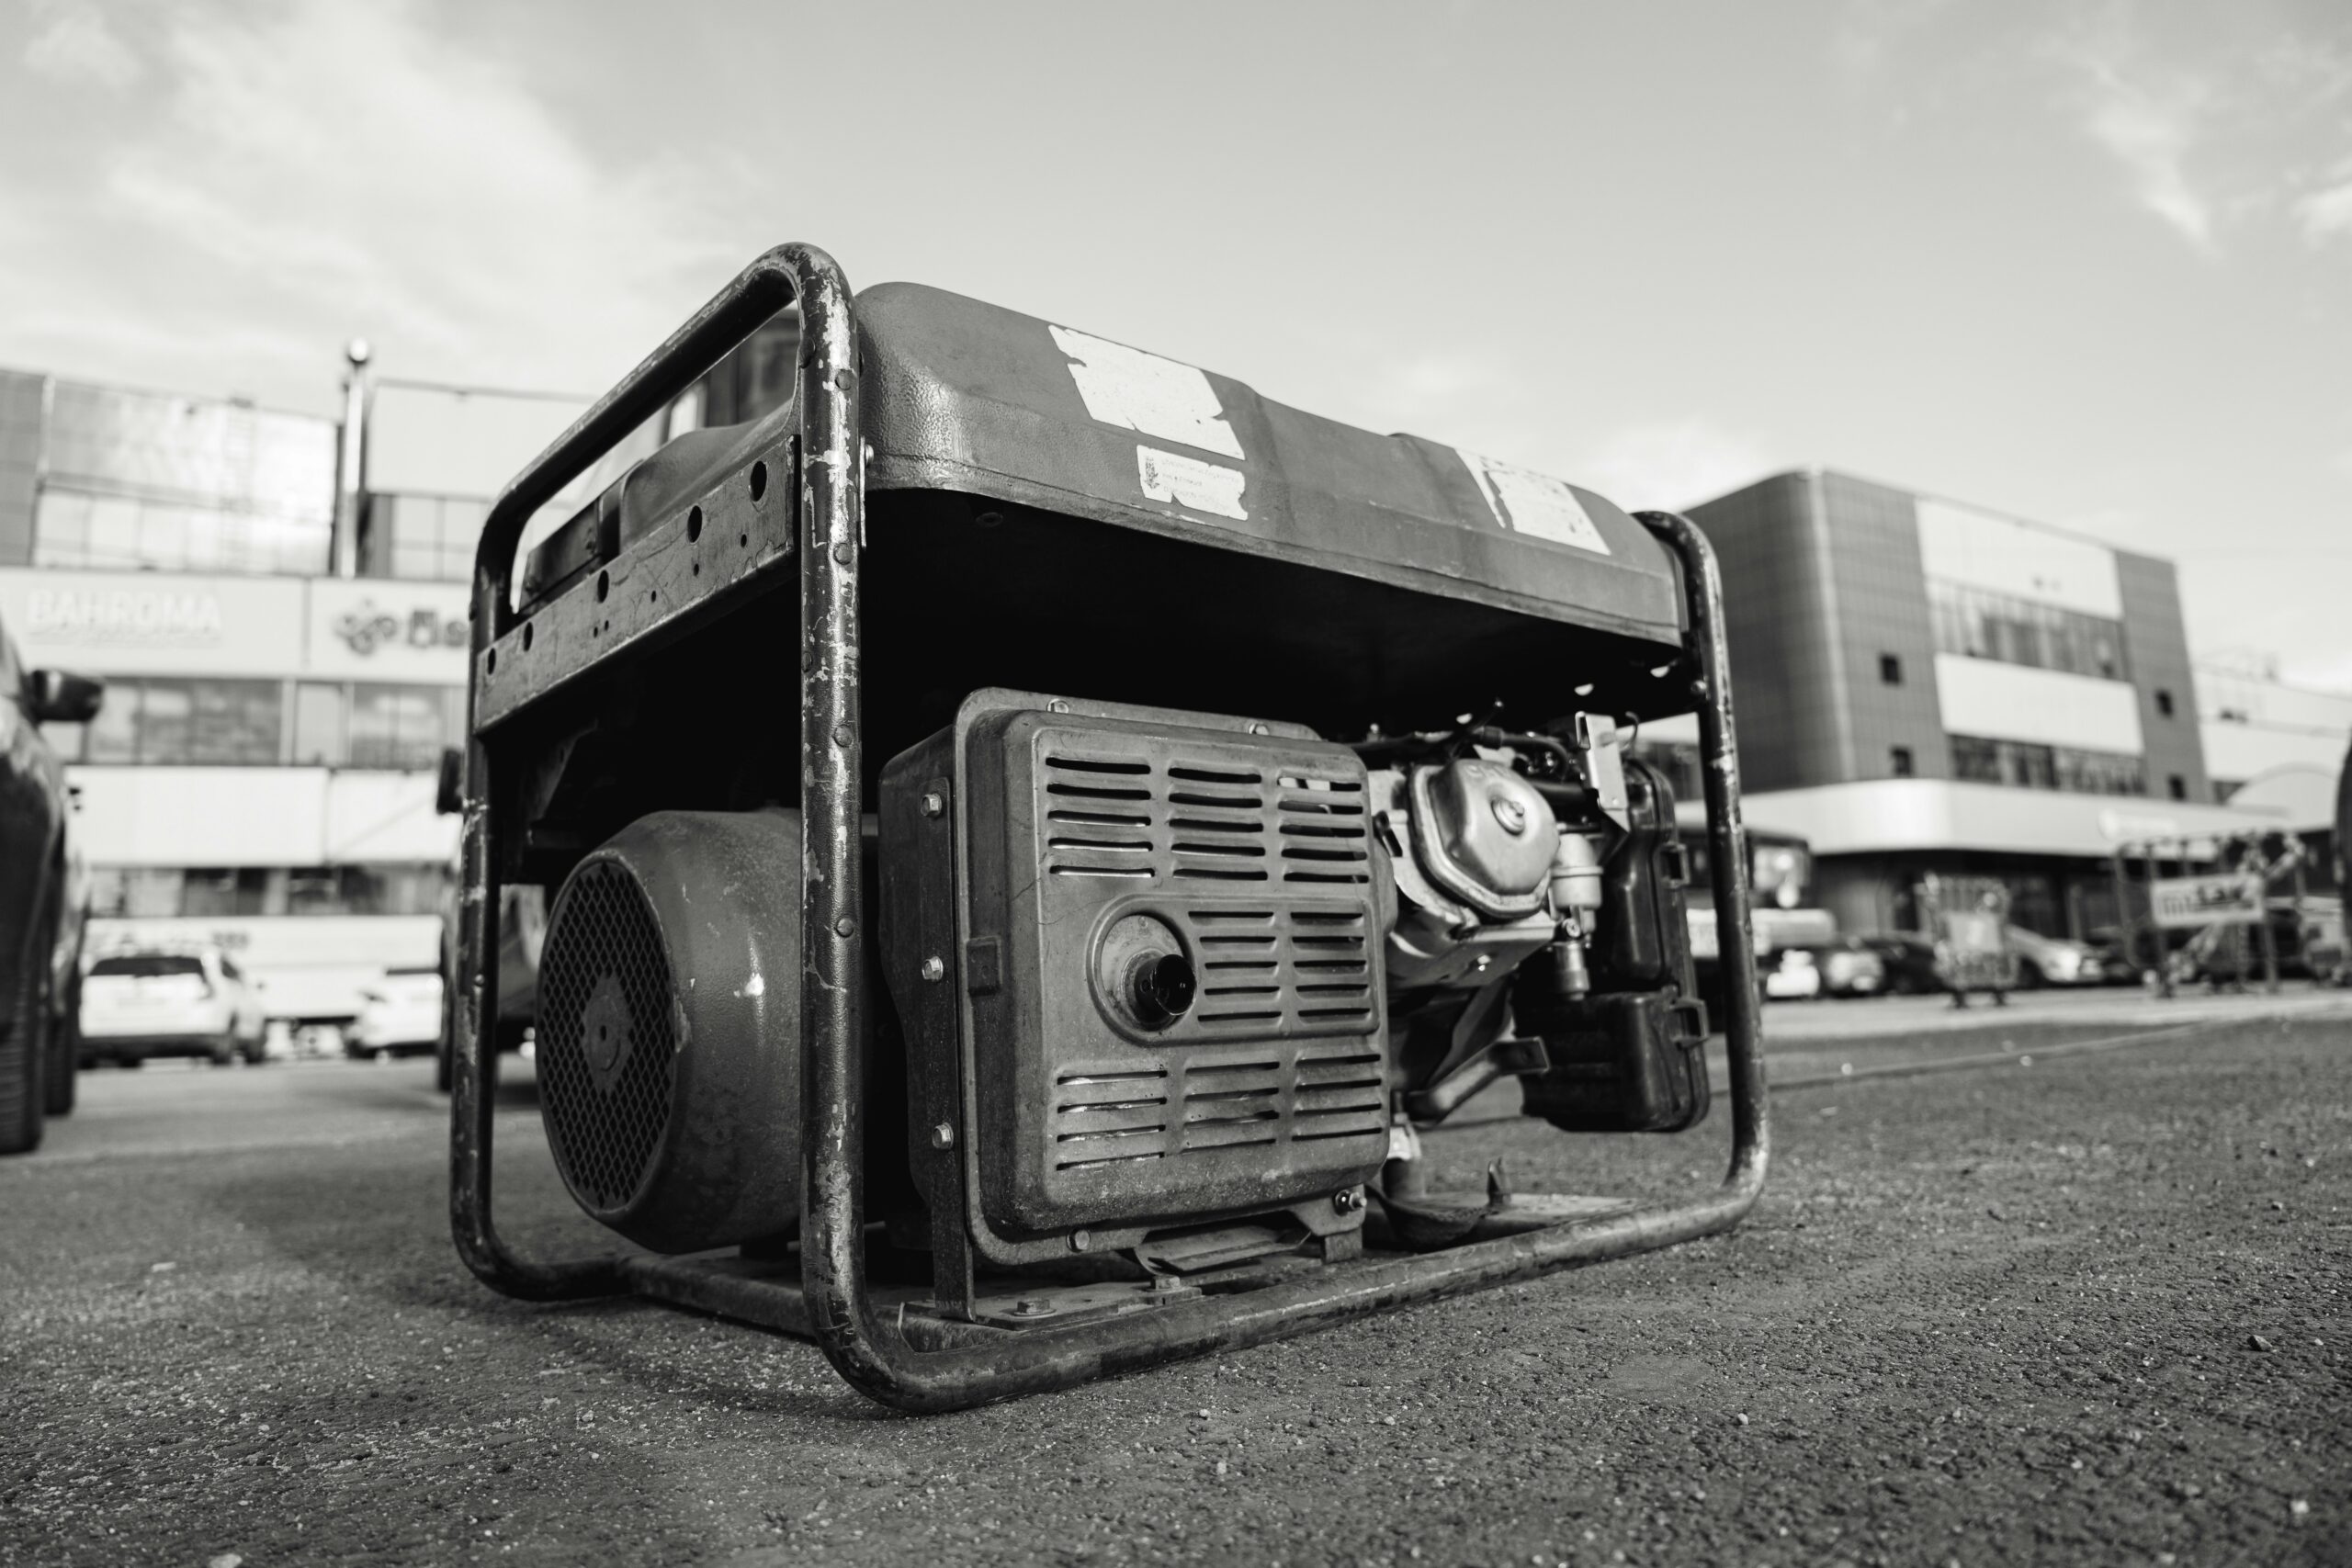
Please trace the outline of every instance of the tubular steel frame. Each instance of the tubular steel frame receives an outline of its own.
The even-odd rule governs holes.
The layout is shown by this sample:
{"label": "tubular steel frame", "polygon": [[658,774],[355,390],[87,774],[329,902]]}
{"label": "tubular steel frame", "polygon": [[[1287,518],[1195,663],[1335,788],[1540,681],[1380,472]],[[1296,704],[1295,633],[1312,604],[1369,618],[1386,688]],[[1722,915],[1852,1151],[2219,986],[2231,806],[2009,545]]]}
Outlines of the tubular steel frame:
{"label": "tubular steel frame", "polygon": [[[816,247],[788,243],[762,255],[533,462],[497,501],[485,525],[474,569],[460,937],[461,999],[453,1047],[451,1215],[458,1250],[469,1268],[493,1289],[525,1299],[554,1302],[631,1292],[814,1337],[846,1381],[880,1403],[918,1413],[952,1410],[1198,1355],[1262,1343],[1380,1311],[1654,1249],[1727,1229],[1753,1207],[1766,1177],[1769,1138],[1749,899],[1718,566],[1702,535],[1676,513],[1637,514],[1678,558],[1689,610],[1718,938],[1724,974],[1734,1147],[1725,1179],[1709,1193],[1421,1255],[1332,1264],[1304,1279],[1064,1327],[1009,1332],[882,1317],[864,1268],[863,1083],[865,1010],[859,849],[859,572],[865,500],[856,347],[850,290],[839,265]],[[494,1052],[484,1050],[484,1028],[495,1005],[500,858],[513,784],[497,777],[477,724],[497,639],[512,627],[511,576],[525,522],[626,434],[680,394],[780,307],[797,301],[802,320],[794,502],[801,592],[802,816],[807,886],[802,1021],[805,1179],[799,1289],[723,1260],[608,1256],[552,1263],[521,1258],[501,1240],[491,1215]]]}

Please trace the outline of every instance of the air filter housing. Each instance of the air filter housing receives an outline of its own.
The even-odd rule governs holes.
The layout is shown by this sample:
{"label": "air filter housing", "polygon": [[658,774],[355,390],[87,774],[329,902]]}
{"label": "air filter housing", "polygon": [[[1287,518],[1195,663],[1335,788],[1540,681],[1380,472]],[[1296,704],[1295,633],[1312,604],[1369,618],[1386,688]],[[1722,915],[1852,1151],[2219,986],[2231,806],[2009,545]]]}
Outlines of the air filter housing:
{"label": "air filter housing", "polygon": [[798,1038],[802,869],[799,814],[782,810],[750,813],[660,812],[639,818],[584,858],[563,883],[548,921],[541,968],[536,1058],[545,1124],[558,1169],[575,1201],[592,1216],[640,1246],[674,1254],[790,1233],[799,1222],[800,1121]]}

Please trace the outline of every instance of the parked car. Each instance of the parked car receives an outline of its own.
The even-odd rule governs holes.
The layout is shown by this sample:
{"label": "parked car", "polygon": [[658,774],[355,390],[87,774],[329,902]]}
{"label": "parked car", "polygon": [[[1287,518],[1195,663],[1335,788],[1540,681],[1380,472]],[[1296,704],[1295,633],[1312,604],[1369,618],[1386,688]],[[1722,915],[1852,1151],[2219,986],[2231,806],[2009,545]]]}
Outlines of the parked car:
{"label": "parked car", "polygon": [[85,1066],[105,1060],[132,1067],[156,1056],[208,1057],[215,1066],[229,1066],[239,1058],[254,1065],[265,1060],[265,1017],[258,993],[238,966],[218,946],[199,945],[182,948],[124,949],[99,955],[90,965],[82,990],[82,1061]]}
{"label": "parked car", "polygon": [[0,626],[0,1154],[26,1152],[40,1144],[45,1117],[69,1113],[74,1100],[75,972],[82,926],[84,891],[70,838],[71,797],[62,765],[39,728],[45,723],[85,723],[96,716],[103,697],[103,683],[63,671],[28,669],[5,626]]}
{"label": "parked car", "polygon": [[344,1052],[352,1057],[379,1060],[436,1051],[439,1046],[443,1026],[444,980],[439,967],[394,968],[362,991],[362,1009],[344,1035]]}
{"label": "parked car", "polygon": [[[2344,967],[2341,900],[2328,897],[2309,898],[2301,908],[2291,897],[2275,897],[2267,900],[2267,913],[2278,975],[2288,977],[2312,976],[2334,984]],[[2170,957],[2175,982],[2217,984],[2261,980],[2265,970],[2258,928],[2213,925],[2195,930]]]}
{"label": "parked car", "polygon": [[2021,987],[2094,986],[2105,984],[2109,976],[2106,962],[2089,945],[2066,939],[2047,937],[2013,923],[2007,928],[2007,939],[2018,960],[2018,982]]}
{"label": "parked car", "polygon": [[1857,939],[1879,957],[1884,978],[1884,989],[1888,994],[1904,995],[1937,994],[1946,989],[1936,969],[1934,943],[1925,937],[1906,932],[1884,932]]}
{"label": "parked car", "polygon": [[1839,937],[1834,940],[1806,946],[1821,976],[1820,995],[1840,998],[1880,995],[1887,988],[1885,968],[1878,953],[1866,943],[1855,937]]}
{"label": "parked car", "polygon": [[1762,968],[1761,978],[1764,993],[1769,999],[1781,1000],[1819,998],[1824,993],[1823,975],[1812,950],[1804,948],[1789,948],[1783,950]]}

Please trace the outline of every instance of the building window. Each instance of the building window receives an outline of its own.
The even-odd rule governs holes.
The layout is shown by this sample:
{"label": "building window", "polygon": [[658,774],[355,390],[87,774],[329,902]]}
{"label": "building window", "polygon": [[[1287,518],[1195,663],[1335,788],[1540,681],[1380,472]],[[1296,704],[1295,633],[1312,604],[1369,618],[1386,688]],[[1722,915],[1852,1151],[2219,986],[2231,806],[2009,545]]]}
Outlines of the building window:
{"label": "building window", "polygon": [[90,872],[91,915],[100,918],[221,918],[304,915],[414,916],[446,914],[456,884],[454,869],[441,864],[376,864],[313,867],[163,868],[95,868]]}
{"label": "building window", "polygon": [[271,912],[266,906],[271,874],[266,868],[246,867],[243,868],[190,868],[182,874],[180,913],[185,916],[208,917],[255,916]]}
{"label": "building window", "polygon": [[2173,697],[2169,690],[2159,688],[2154,692],[2154,700],[2156,710],[2160,716],[2170,718],[2174,716],[2175,709]]}
{"label": "building window", "polygon": [[437,768],[443,748],[456,743],[462,731],[465,694],[461,688],[430,686],[357,683],[351,688],[348,728],[347,765],[358,769],[427,770]]}
{"label": "building window", "polygon": [[62,761],[74,763],[204,766],[278,765],[424,771],[436,769],[443,748],[463,742],[466,692],[458,686],[292,682],[288,717],[288,682],[118,676],[108,680],[107,695],[96,717],[86,725],[44,727]]}
{"label": "building window", "polygon": [[326,568],[333,509],[336,429],[330,420],[259,410],[241,403],[200,400],[59,380],[52,381],[42,444],[42,481],[34,504],[34,565],[318,574]]}
{"label": "building window", "polygon": [[2122,623],[2016,596],[1930,578],[1927,584],[1936,651],[2112,680],[2130,679]]}
{"label": "building window", "polygon": [[283,685],[274,681],[143,678],[111,678],[98,716],[85,727],[60,727],[51,734],[63,761],[163,765],[270,765],[280,761]]}
{"label": "building window", "polygon": [[2102,795],[2144,795],[2147,792],[2144,764],[2140,757],[1975,737],[1951,736],[1951,763],[1955,779],[2015,787]]}
{"label": "building window", "polygon": [[1914,776],[1915,770],[1913,750],[1910,747],[1897,746],[1892,748],[1890,755],[1892,772],[1894,777],[1905,778]]}
{"label": "building window", "polygon": [[1898,655],[1883,652],[1879,659],[1879,667],[1882,683],[1891,686],[1901,686],[1904,682],[1902,660]]}
{"label": "building window", "polygon": [[345,743],[345,689],[340,685],[301,682],[295,685],[291,762],[297,766],[341,767],[347,759]]}
{"label": "building window", "polygon": [[2172,800],[2184,801],[2189,797],[2186,779],[2182,774],[2174,773],[2167,776],[2168,795]]}
{"label": "building window", "polygon": [[376,492],[369,497],[361,566],[363,575],[407,580],[463,581],[468,579],[487,509],[483,502],[466,498]]}

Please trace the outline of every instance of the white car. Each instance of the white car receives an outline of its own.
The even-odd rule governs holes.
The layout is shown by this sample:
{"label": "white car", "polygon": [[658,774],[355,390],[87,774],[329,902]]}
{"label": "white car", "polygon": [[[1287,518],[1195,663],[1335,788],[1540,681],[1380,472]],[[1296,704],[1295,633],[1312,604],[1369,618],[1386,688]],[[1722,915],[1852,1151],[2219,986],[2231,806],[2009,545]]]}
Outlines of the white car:
{"label": "white car", "polygon": [[345,1050],[348,1055],[382,1060],[394,1055],[432,1052],[438,1048],[443,1027],[443,979],[438,968],[401,968],[387,971],[383,977],[362,991],[362,1009],[345,1036]]}
{"label": "white car", "polygon": [[97,956],[89,966],[82,986],[80,1030],[82,1064],[109,1061],[130,1067],[157,1056],[194,1056],[225,1066],[240,1058],[254,1065],[264,1060],[265,1011],[255,988],[233,962],[216,946],[115,951]]}
{"label": "white car", "polygon": [[1766,998],[1778,1000],[1815,998],[1824,995],[1824,977],[1813,953],[1805,949],[1792,948],[1781,953],[1776,961],[1763,968],[1762,978]]}
{"label": "white car", "polygon": [[2106,978],[2105,967],[2086,945],[2065,939],[2046,937],[2013,923],[2007,928],[2007,943],[2018,958],[2019,982],[2024,987],[2045,986],[2063,987],[2104,985]]}

